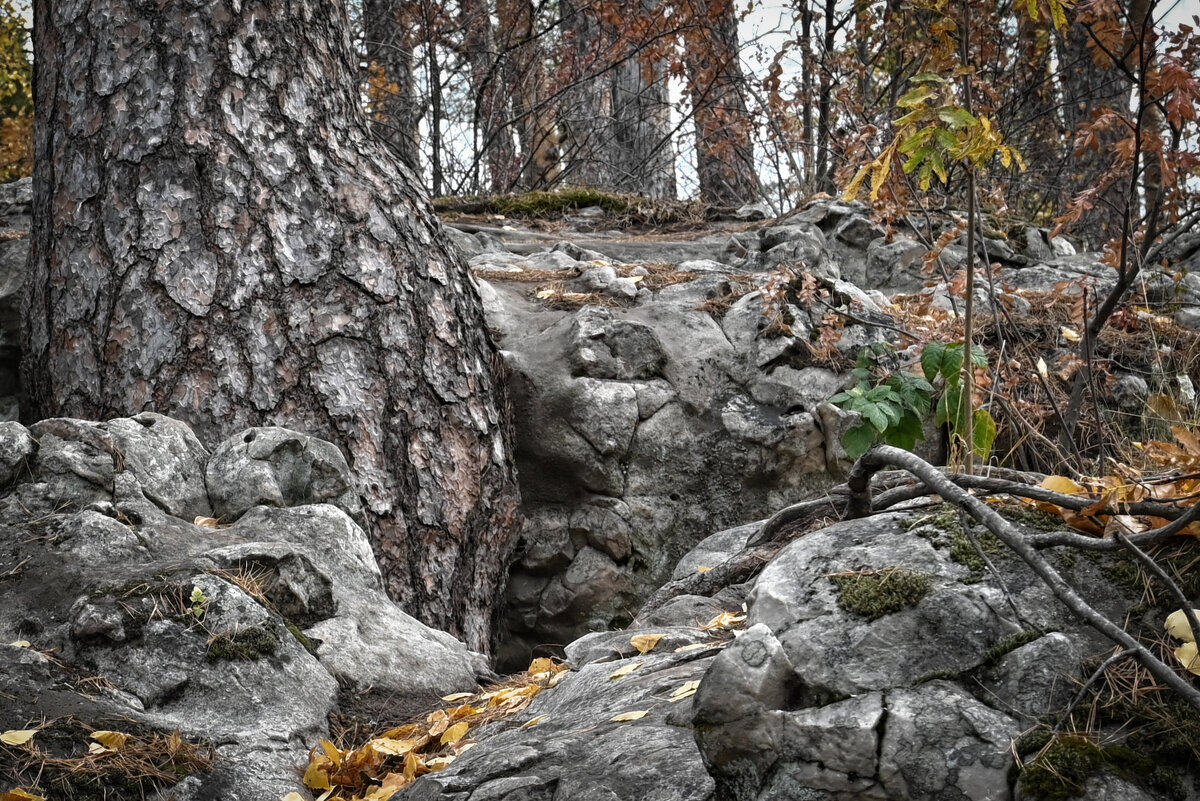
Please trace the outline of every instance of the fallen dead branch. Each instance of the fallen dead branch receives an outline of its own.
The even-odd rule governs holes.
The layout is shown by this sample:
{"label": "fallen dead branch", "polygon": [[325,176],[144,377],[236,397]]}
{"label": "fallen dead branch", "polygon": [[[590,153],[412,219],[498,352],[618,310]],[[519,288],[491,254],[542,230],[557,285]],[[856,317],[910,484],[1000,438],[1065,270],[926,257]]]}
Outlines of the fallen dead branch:
{"label": "fallen dead branch", "polygon": [[[877,445],[861,457],[853,467],[847,484],[850,491],[847,516],[851,519],[865,517],[872,513],[872,475],[890,465],[909,471],[945,500],[962,508],[1000,540],[1029,566],[1064,605],[1098,631],[1123,648],[1130,651],[1157,680],[1167,686],[1193,707],[1200,709],[1200,692],[1187,680],[1153,654],[1148,648],[1119,626],[1092,608],[1056,570],[1034,545],[1011,523],[976,497],[957,485],[931,465],[908,451],[885,445]],[[1172,527],[1193,514],[1191,510],[1173,523]]]}

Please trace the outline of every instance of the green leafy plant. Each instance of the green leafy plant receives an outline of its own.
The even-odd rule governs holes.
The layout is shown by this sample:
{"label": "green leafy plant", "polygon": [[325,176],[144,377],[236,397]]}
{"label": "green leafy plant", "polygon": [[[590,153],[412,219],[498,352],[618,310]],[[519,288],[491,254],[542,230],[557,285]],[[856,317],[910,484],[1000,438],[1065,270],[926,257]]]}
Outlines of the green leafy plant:
{"label": "green leafy plant", "polygon": [[858,412],[864,422],[846,431],[842,443],[852,458],[860,457],[878,440],[910,451],[924,435],[922,421],[930,411],[934,387],[929,381],[916,374],[900,371],[893,372],[882,382],[872,385],[872,376],[877,364],[877,353],[865,348],[859,355],[857,367],[852,371],[855,386],[833,396],[829,401],[845,410]]}
{"label": "green leafy plant", "polygon": [[[964,400],[962,373],[964,350],[962,343],[931,342],[925,345],[920,362],[924,376],[898,370],[879,380],[874,379],[879,367],[877,350],[865,349],[860,353],[857,365],[851,374],[855,382],[853,387],[831,397],[830,402],[846,410],[858,412],[863,422],[848,430],[843,437],[843,444],[850,458],[858,458],[878,441],[908,450],[924,437],[923,420],[933,411],[935,425],[948,425],[951,436],[963,437],[968,411],[973,417],[974,453],[985,459],[990,453],[996,437],[996,421],[986,409],[973,407]],[[972,365],[986,369],[989,360],[981,346],[972,347]],[[941,382],[942,391],[934,407],[935,382]]]}
{"label": "green leafy plant", "polygon": [[[929,342],[923,349],[921,363],[925,377],[930,383],[940,379],[943,383],[943,390],[935,409],[935,424],[948,426],[952,436],[962,439],[968,429],[967,418],[969,413],[973,422],[971,447],[979,458],[986,459],[991,452],[997,433],[995,420],[987,409],[975,407],[963,390],[963,372],[964,348],[962,343]],[[981,346],[975,344],[971,350],[971,364],[977,368],[987,368],[989,358]]]}
{"label": "green leafy plant", "polygon": [[190,596],[191,608],[191,612],[197,619],[202,621],[207,610],[210,600],[198,586],[193,586]]}

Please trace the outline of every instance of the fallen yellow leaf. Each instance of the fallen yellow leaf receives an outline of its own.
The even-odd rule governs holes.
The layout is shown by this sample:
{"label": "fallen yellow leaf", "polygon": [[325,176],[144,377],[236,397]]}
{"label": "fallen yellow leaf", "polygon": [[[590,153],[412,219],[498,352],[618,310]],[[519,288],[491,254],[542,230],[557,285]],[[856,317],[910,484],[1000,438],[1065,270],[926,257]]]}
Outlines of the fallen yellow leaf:
{"label": "fallen yellow leaf", "polygon": [[30,741],[36,733],[36,729],[28,730],[11,730],[0,733],[0,742],[9,745],[21,745]]}
{"label": "fallen yellow leaf", "polygon": [[327,762],[318,759],[311,761],[303,777],[304,784],[311,789],[318,790],[326,790],[332,788],[329,775],[329,769],[333,767]]}
{"label": "fallen yellow leaf", "polygon": [[699,680],[693,680],[685,683],[673,691],[669,700],[672,702],[680,701],[695,694],[700,683]]}
{"label": "fallen yellow leaf", "polygon": [[633,711],[620,714],[610,718],[610,722],[626,722],[640,719],[648,714],[648,710],[646,711]]}
{"label": "fallen yellow leaf", "polygon": [[630,663],[622,667],[609,676],[610,680],[620,678],[639,669],[643,664],[639,662],[637,663]]}
{"label": "fallen yellow leaf", "polygon": [[531,719],[522,725],[521,728],[530,728],[538,724],[546,719],[547,715],[540,715]]}
{"label": "fallen yellow leaf", "polygon": [[427,769],[431,772],[439,771],[450,765],[454,760],[456,756],[450,755],[438,757],[429,760],[426,764]]}
{"label": "fallen yellow leaf", "polygon": [[23,648],[27,648],[31,647],[31,643],[26,640],[18,640],[8,644],[14,647]]}
{"label": "fallen yellow leaf", "polygon": [[430,738],[426,736],[401,740],[389,738],[377,738],[370,741],[368,745],[378,753],[394,756],[404,756],[416,748],[423,746],[428,743]]}
{"label": "fallen yellow leaf", "polygon": [[708,566],[697,566],[696,571],[702,573],[712,571],[712,567]]}
{"label": "fallen yellow leaf", "polygon": [[1200,655],[1195,642],[1186,642],[1174,651],[1176,657],[1184,668],[1193,674],[1200,675]]}
{"label": "fallen yellow leaf", "polygon": [[665,635],[660,633],[658,634],[644,634],[634,635],[631,639],[631,644],[643,655],[653,650]]}
{"label": "fallen yellow leaf", "polygon": [[319,744],[326,756],[335,767],[341,764],[342,753],[331,740],[321,739]]}
{"label": "fallen yellow leaf", "polygon": [[295,791],[289,793],[280,799],[280,801],[304,801],[303,797]]}
{"label": "fallen yellow leaf", "polygon": [[101,756],[109,754],[114,754],[117,752],[112,749],[106,747],[98,743],[94,742],[89,744],[88,754],[92,756]]}
{"label": "fallen yellow leaf", "polygon": [[113,731],[98,730],[94,732],[89,736],[105,747],[114,751],[118,751],[125,747],[130,736],[129,734]]}
{"label": "fallen yellow leaf", "polygon": [[1088,493],[1084,487],[1068,477],[1056,475],[1049,475],[1041,482],[1039,486],[1053,491],[1071,495],[1079,495]]}
{"label": "fallen yellow leaf", "polygon": [[1068,327],[1062,326],[1060,329],[1061,334],[1064,338],[1073,343],[1079,342],[1082,338],[1080,334]]}
{"label": "fallen yellow leaf", "polygon": [[22,789],[17,788],[0,794],[0,801],[47,801],[44,797],[26,791]]}
{"label": "fallen yellow leaf", "polygon": [[464,699],[471,698],[473,694],[466,692],[461,692],[445,696],[442,697],[442,700],[449,702],[459,701]]}
{"label": "fallen yellow leaf", "polygon": [[686,645],[680,646],[675,649],[675,652],[684,652],[723,646],[723,643],[693,643]]}
{"label": "fallen yellow leaf", "polygon": [[[1173,612],[1167,617],[1165,624],[1166,631],[1173,637],[1188,642],[1195,642],[1195,636],[1190,627],[1186,618],[1185,612],[1181,609]],[[1200,610],[1193,610],[1196,615],[1200,617]]]}
{"label": "fallen yellow leaf", "polygon": [[219,521],[215,518],[203,516],[196,516],[193,522],[196,526],[216,529],[219,525]]}
{"label": "fallen yellow leaf", "polygon": [[701,626],[701,630],[711,630],[721,628],[729,628],[744,622],[748,617],[744,614],[739,614],[727,611],[721,613],[716,616],[706,624]]}
{"label": "fallen yellow leaf", "polygon": [[456,724],[450,727],[442,734],[440,742],[444,745],[454,743],[461,739],[467,732],[470,727],[468,722],[464,721]]}

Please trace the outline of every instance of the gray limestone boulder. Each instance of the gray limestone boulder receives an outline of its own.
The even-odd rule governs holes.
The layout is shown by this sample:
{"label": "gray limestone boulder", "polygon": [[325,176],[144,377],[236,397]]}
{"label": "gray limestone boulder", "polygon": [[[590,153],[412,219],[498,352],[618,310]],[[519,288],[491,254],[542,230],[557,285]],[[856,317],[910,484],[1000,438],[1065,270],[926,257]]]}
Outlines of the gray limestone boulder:
{"label": "gray limestone boulder", "polygon": [[[185,424],[157,415],[145,414],[103,423],[51,418],[26,429],[15,423],[0,424],[6,474],[0,501],[0,643],[28,642],[30,647],[0,646],[0,730],[23,729],[33,722],[72,718],[92,728],[140,727],[141,731],[179,732],[188,740],[212,744],[218,758],[212,770],[189,778],[160,798],[274,801],[293,790],[307,797],[296,770],[319,739],[328,737],[331,713],[354,713],[362,697],[374,694],[402,704],[424,705],[446,693],[475,689],[478,677],[491,674],[482,656],[411,618],[387,598],[367,535],[346,512],[348,469],[333,445],[283,430],[255,428],[253,438],[237,437],[211,457]],[[206,517],[215,509],[238,509],[237,524],[222,527]],[[240,473],[242,485],[256,484],[239,497],[229,487]],[[209,498],[204,476],[222,495]],[[237,504],[269,501],[243,510]]]}

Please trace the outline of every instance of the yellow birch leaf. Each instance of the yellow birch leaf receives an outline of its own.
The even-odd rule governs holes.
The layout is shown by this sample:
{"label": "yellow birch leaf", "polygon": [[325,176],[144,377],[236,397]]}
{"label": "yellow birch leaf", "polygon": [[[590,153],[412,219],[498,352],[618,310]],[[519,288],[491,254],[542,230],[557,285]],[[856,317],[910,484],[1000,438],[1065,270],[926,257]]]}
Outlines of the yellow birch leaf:
{"label": "yellow birch leaf", "polygon": [[610,722],[626,722],[640,719],[648,714],[648,710],[644,711],[633,711],[620,714],[610,718]]}
{"label": "yellow birch leaf", "polygon": [[531,719],[523,724],[520,728],[530,728],[537,725],[541,722],[546,719],[547,715],[540,715]]}
{"label": "yellow birch leaf", "polygon": [[860,191],[863,184],[870,173],[871,165],[863,165],[858,171],[844,192],[842,198],[843,202],[850,202],[855,200]]}
{"label": "yellow birch leaf", "polygon": [[631,644],[643,655],[653,650],[665,635],[660,633],[655,634],[644,634],[634,635],[631,639]]}
{"label": "yellow birch leaf", "polygon": [[416,748],[420,747],[429,742],[429,737],[424,736],[415,738],[401,740],[389,738],[375,738],[367,744],[378,753],[394,756],[405,756]]}
{"label": "yellow birch leaf", "polygon": [[708,566],[697,566],[696,571],[702,573],[712,571],[712,567]]}
{"label": "yellow birch leaf", "polygon": [[[429,724],[428,732],[430,736],[437,736],[446,731],[449,726],[449,715],[443,710],[436,710],[427,716],[427,721]],[[490,701],[491,705],[495,705],[496,699],[495,697]]]}
{"label": "yellow birch leaf", "polygon": [[26,640],[18,640],[8,644],[13,647],[24,648],[31,648],[31,643]]}
{"label": "yellow birch leaf", "polygon": [[[1165,623],[1165,627],[1168,634],[1173,637],[1188,642],[1195,642],[1195,636],[1189,625],[1184,611],[1181,609],[1170,614],[1167,618]],[[1200,617],[1200,609],[1194,609],[1194,613]]]}
{"label": "yellow birch leaf", "polygon": [[454,761],[455,757],[454,755],[448,755],[431,759],[426,762],[426,768],[431,772],[439,771],[449,766]]}
{"label": "yellow birch leaf", "polygon": [[279,800],[282,801],[304,801],[303,797],[293,790]]}
{"label": "yellow birch leaf", "polygon": [[610,680],[620,678],[638,669],[643,665],[639,662],[637,663],[631,663],[622,667],[609,676]]}
{"label": "yellow birch leaf", "polygon": [[465,692],[460,693],[456,693],[442,697],[441,700],[452,702],[470,698],[474,694]]}
{"label": "yellow birch leaf", "polygon": [[1061,326],[1060,331],[1061,335],[1070,342],[1075,343],[1079,342],[1082,338],[1081,335],[1072,329],[1066,326]]}
{"label": "yellow birch leaf", "polygon": [[554,661],[547,657],[540,657],[532,661],[529,666],[527,672],[532,675],[551,674],[559,672],[565,668],[565,665],[556,665]]}
{"label": "yellow birch leaf", "polygon": [[304,774],[303,779],[304,784],[311,789],[318,790],[326,790],[332,787],[328,770],[331,765],[318,759],[313,759],[310,763]]}
{"label": "yellow birch leaf", "polygon": [[1174,650],[1176,657],[1184,668],[1193,674],[1200,675],[1200,655],[1195,642],[1187,642]]}
{"label": "yellow birch leaf", "polygon": [[101,756],[109,754],[115,754],[116,752],[112,749],[106,747],[97,742],[89,743],[88,755],[93,756]]}
{"label": "yellow birch leaf", "polygon": [[684,645],[676,648],[674,652],[685,652],[709,648],[718,646],[720,644],[714,643],[691,643],[693,644]]}
{"label": "yellow birch leaf", "polygon": [[341,764],[342,753],[331,740],[321,739],[319,744],[326,756],[333,764],[335,768]]}
{"label": "yellow birch leaf", "polygon": [[42,796],[31,793],[19,788],[0,794],[0,801],[46,801],[46,799]]}
{"label": "yellow birch leaf", "polygon": [[11,730],[0,733],[0,742],[9,745],[22,745],[30,741],[36,733],[37,729],[29,730]]}
{"label": "yellow birch leaf", "polygon": [[1055,475],[1049,475],[1041,482],[1039,486],[1053,491],[1071,495],[1080,495],[1088,493],[1086,488],[1067,477]]}
{"label": "yellow birch leaf", "polygon": [[470,727],[469,722],[463,721],[448,728],[443,734],[440,741],[443,745],[455,743],[462,738],[466,734]]}
{"label": "yellow birch leaf", "polygon": [[695,694],[700,684],[699,680],[693,680],[685,683],[675,690],[669,699],[673,702],[682,700]]}
{"label": "yellow birch leaf", "polygon": [[389,801],[395,793],[410,783],[401,773],[388,773],[384,778],[381,785],[372,789],[367,795],[363,797],[363,801]]}
{"label": "yellow birch leaf", "polygon": [[425,767],[422,758],[415,752],[410,752],[405,758],[403,768],[403,775],[407,780],[411,781],[415,779],[418,770],[424,771]]}
{"label": "yellow birch leaf", "polygon": [[118,751],[125,747],[130,737],[129,734],[113,731],[98,730],[94,732],[89,736],[105,747],[114,751]]}
{"label": "yellow birch leaf", "polygon": [[539,299],[547,299],[553,297],[559,293],[555,290],[551,289],[544,289],[536,292],[536,297]]}

